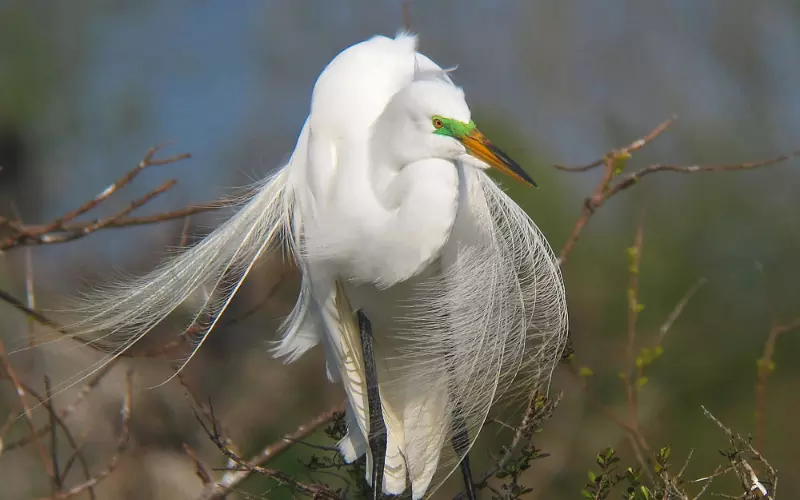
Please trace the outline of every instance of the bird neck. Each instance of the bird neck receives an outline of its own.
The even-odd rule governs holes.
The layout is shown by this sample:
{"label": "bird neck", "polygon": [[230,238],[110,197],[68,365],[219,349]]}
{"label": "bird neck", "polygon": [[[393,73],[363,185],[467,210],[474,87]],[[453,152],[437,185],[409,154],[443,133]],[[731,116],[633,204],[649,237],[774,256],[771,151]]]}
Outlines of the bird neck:
{"label": "bird neck", "polygon": [[428,159],[403,165],[399,156],[390,154],[391,148],[365,147],[362,139],[341,143],[337,149],[337,166],[329,193],[314,216],[309,218],[305,233],[307,253],[312,260],[327,261],[337,273],[356,283],[368,283],[382,288],[389,287],[419,274],[440,256],[455,221],[459,196],[459,174],[452,162],[440,159]]}
{"label": "bird neck", "polygon": [[459,178],[457,170],[451,161],[433,158],[417,161],[404,165],[399,163],[398,158],[384,153],[377,153],[370,165],[371,183],[379,202],[386,210],[384,222],[375,228],[374,241],[381,241],[381,253],[386,262],[383,273],[388,273],[381,281],[386,285],[405,280],[420,273],[439,257],[442,248],[448,240],[457,214],[459,195]]}

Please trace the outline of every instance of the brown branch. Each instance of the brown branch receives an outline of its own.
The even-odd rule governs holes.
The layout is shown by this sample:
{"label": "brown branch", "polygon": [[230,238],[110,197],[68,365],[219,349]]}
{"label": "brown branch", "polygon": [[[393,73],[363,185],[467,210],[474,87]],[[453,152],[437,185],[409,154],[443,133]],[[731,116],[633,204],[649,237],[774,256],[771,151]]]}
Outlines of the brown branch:
{"label": "brown branch", "polygon": [[42,314],[30,308],[16,298],[1,289],[0,290],[0,300],[1,300],[7,303],[30,318],[43,325],[55,329],[61,333],[66,334],[62,327]]}
{"label": "brown branch", "polygon": [[95,487],[101,481],[113,473],[117,466],[122,455],[127,448],[130,436],[130,423],[132,392],[132,373],[129,371],[126,376],[126,390],[122,408],[121,409],[121,433],[116,446],[115,451],[105,468],[87,480],[73,487],[68,490],[62,491],[48,498],[48,500],[65,500],[80,494]]}
{"label": "brown branch", "polygon": [[748,170],[752,170],[775,165],[800,156],[800,149],[790,153],[756,161],[733,164],[683,166],[667,164],[656,164],[643,168],[636,172],[626,175],[608,191],[601,203],[613,196],[620,191],[626,189],[635,184],[642,178],[648,175],[659,172],[672,172],[688,174],[701,173],[715,173]]}
{"label": "brown branch", "polygon": [[571,172],[584,172],[593,169],[606,163],[607,159],[615,157],[622,151],[629,153],[640,149],[647,144],[651,142],[660,135],[677,120],[677,116],[674,115],[663,122],[645,136],[634,141],[627,146],[619,149],[610,151],[603,157],[585,165],[577,166],[554,165],[555,169]]}
{"label": "brown branch", "polygon": [[[533,392],[531,396],[535,400],[529,402],[522,420],[520,424],[514,428],[494,418],[493,421],[505,427],[513,429],[515,433],[509,446],[506,446],[502,456],[494,462],[493,466],[487,470],[479,480],[475,482],[475,486],[479,489],[489,486],[487,482],[499,472],[505,469],[522,439],[523,435],[527,435],[527,441],[526,446],[530,446],[531,442],[536,430],[533,426],[537,424],[536,420],[541,420],[549,418],[560,403],[563,397],[563,393],[559,392],[554,399],[545,399],[542,407],[537,410],[536,403],[540,398],[540,392]],[[461,494],[455,498],[462,498]]]}
{"label": "brown branch", "polygon": [[5,422],[0,427],[0,456],[11,448],[5,444],[5,437],[8,432],[12,426],[17,420],[18,416],[18,411],[21,411],[21,406],[19,410],[16,408],[12,408],[7,417]]}
{"label": "brown branch", "polygon": [[[57,332],[101,352],[106,352],[102,348],[91,342],[70,335],[64,327],[37,311],[27,306],[15,297],[0,289],[0,301],[4,301],[31,319],[43,325],[53,329]],[[199,326],[191,326],[180,337],[154,349],[139,353],[129,349],[120,353],[115,360],[121,357],[158,357],[173,351],[186,343],[186,338],[198,330]],[[226,327],[234,325],[252,315],[260,309],[274,294],[286,277],[285,272],[282,271],[260,302],[239,316],[222,323],[220,327]],[[111,361],[97,372],[96,376],[85,386],[79,394],[76,401],[80,401],[89,391],[97,385],[102,378],[111,368],[115,361]]]}
{"label": "brown branch", "polygon": [[[64,240],[57,235],[63,231],[68,224],[78,217],[92,210],[131,182],[137,176],[148,167],[165,165],[175,163],[192,157],[188,152],[162,159],[155,159],[154,156],[162,147],[156,146],[148,150],[144,157],[135,167],[94,197],[73,210],[44,225],[36,226],[21,226],[18,232],[0,243],[0,251],[8,250],[19,245],[31,245],[49,243],[58,243],[71,240]],[[73,231],[66,233],[73,235],[72,239],[86,235],[95,230],[108,225],[111,221],[124,217],[129,213],[162,192],[172,187],[163,185],[115,216],[82,226],[83,233]],[[99,224],[98,228],[91,228]]]}
{"label": "brown branch", "polygon": [[[31,387],[23,383],[20,383],[21,387],[30,395],[37,400],[40,405],[44,406],[51,416],[53,423],[61,428],[68,443],[74,452],[72,456],[65,467],[61,477],[66,477],[72,463],[77,459],[81,466],[85,479],[89,480],[91,476],[88,462],[82,452],[82,447],[78,445],[77,441],[62,417],[58,416],[51,398],[40,394]],[[5,451],[33,442],[35,438],[29,436],[9,445],[5,447]],[[47,425],[37,431],[36,437],[42,437],[53,431],[51,425]],[[95,499],[96,495],[93,489],[88,490],[91,499]]]}
{"label": "brown branch", "polygon": [[323,413],[299,427],[295,432],[268,446],[248,460],[243,459],[230,449],[227,440],[221,434],[218,427],[218,422],[214,416],[212,407],[205,408],[201,404],[201,410],[205,415],[208,425],[201,415],[194,409],[196,418],[208,436],[226,457],[238,467],[229,469],[223,476],[219,482],[207,484],[197,500],[212,500],[221,499],[240,483],[255,472],[271,478],[283,485],[301,493],[320,499],[338,500],[339,496],[323,485],[301,483],[285,473],[272,469],[263,468],[262,464],[278,455],[298,440],[307,436],[323,425],[331,421],[345,409],[343,404]]}
{"label": "brown branch", "polygon": [[185,153],[160,160],[154,160],[153,156],[160,150],[162,146],[156,146],[149,149],[139,164],[92,199],[86,202],[76,209],[60,217],[41,229],[41,233],[47,233],[61,228],[64,224],[89,211],[97,206],[129,183],[145,169],[151,166],[158,166],[178,162],[192,157],[189,153]]}
{"label": "brown branch", "polygon": [[15,371],[12,366],[4,345],[0,340],[0,362],[2,362],[6,375],[15,388],[18,397],[23,408],[23,414],[30,430],[31,435],[42,460],[44,468],[51,480],[55,483],[53,465],[49,460],[46,450],[39,437],[35,423],[33,419],[32,410],[27,398],[27,391],[17,376]]}
{"label": "brown branch", "polygon": [[[705,416],[714,422],[727,436],[734,448],[734,452],[732,456],[728,456],[732,467],[739,477],[746,494],[751,493],[758,488],[762,493],[766,493],[765,497],[769,500],[776,498],[778,478],[777,472],[758,450],[750,443],[750,440],[742,438],[739,434],[735,434],[727,427],[723,424],[703,406],[701,406]],[[760,481],[752,468],[743,457],[739,456],[742,449],[750,452],[755,460],[763,466],[769,479],[765,482],[771,486],[772,491],[766,491],[764,484]]]}
{"label": "brown branch", "polygon": [[601,158],[589,164],[576,167],[566,167],[562,165],[555,165],[557,169],[575,172],[583,172],[604,165],[603,176],[589,197],[584,200],[583,207],[570,235],[563,246],[559,256],[559,264],[564,264],[588,221],[599,207],[623,190],[631,187],[644,177],[657,172],[672,172],[688,174],[699,173],[714,173],[757,169],[777,164],[800,156],[800,150],[790,153],[762,160],[735,164],[682,166],[666,164],[654,164],[623,176],[615,183],[611,182],[621,174],[625,164],[630,158],[632,153],[652,141],[667,129],[675,121],[674,117],[660,124],[648,134],[625,147],[610,152]]}
{"label": "brown branch", "polygon": [[[131,217],[123,217],[109,222],[103,228],[118,228],[142,225],[146,225],[184,218],[191,215],[211,211],[230,206],[231,202],[224,200],[219,200],[200,205],[191,205],[181,209],[159,213],[154,215]],[[82,230],[93,222],[86,223],[77,223],[65,226],[65,230],[69,231]]]}
{"label": "brown branch", "polygon": [[60,491],[63,487],[63,482],[60,473],[58,458],[57,429],[56,421],[57,417],[53,406],[51,385],[49,376],[45,375],[44,378],[45,391],[46,400],[51,403],[47,406],[49,418],[50,436],[50,448],[51,456],[50,456],[53,472],[53,486],[54,488],[53,493]]}
{"label": "brown branch", "polygon": [[142,197],[132,202],[121,211],[108,217],[91,221],[83,224],[39,234],[28,234],[20,239],[16,239],[10,247],[6,247],[0,246],[0,250],[8,250],[11,246],[24,245],[29,246],[51,244],[57,244],[69,242],[82,238],[96,231],[110,226],[116,221],[125,217],[135,210],[146,204],[159,195],[162,194],[176,185],[177,181],[173,179],[167,181]]}
{"label": "brown branch", "polygon": [[197,456],[194,450],[187,444],[183,442],[183,447],[185,452],[190,458],[194,462],[196,474],[201,481],[204,486],[211,483],[211,477],[209,473],[206,468]]}

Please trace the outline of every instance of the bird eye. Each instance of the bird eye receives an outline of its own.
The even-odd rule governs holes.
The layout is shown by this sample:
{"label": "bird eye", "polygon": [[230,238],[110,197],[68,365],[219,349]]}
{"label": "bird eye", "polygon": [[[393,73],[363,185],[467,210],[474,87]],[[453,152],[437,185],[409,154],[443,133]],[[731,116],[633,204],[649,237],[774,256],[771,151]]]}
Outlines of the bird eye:
{"label": "bird eye", "polygon": [[436,129],[441,129],[443,126],[444,125],[442,120],[438,117],[434,117],[436,118],[433,118],[433,125],[435,128]]}

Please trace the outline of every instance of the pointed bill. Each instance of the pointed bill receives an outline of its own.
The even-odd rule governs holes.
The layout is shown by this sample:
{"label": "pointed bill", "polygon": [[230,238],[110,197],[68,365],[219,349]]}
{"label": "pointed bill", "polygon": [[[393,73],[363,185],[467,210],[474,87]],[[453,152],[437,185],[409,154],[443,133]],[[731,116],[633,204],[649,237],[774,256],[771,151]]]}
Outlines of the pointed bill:
{"label": "pointed bill", "polygon": [[518,164],[497,147],[476,128],[474,128],[460,139],[470,155],[481,160],[496,169],[513,178],[530,186],[538,186],[535,182]]}

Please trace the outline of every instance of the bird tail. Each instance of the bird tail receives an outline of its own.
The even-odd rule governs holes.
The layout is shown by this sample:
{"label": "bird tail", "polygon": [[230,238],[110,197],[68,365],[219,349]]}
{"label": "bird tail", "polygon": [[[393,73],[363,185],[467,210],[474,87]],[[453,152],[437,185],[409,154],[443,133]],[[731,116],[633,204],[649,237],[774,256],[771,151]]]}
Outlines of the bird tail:
{"label": "bird tail", "polygon": [[[108,352],[107,356],[60,385],[59,390],[65,390],[101,369],[128,350],[180,306],[189,307],[191,319],[185,324],[184,334],[191,330],[195,346],[180,366],[178,372],[189,362],[217,323],[257,260],[267,249],[284,247],[293,252],[292,212],[293,194],[288,184],[289,172],[287,166],[257,184],[254,195],[232,201],[231,205],[237,207],[237,212],[198,244],[163,263],[153,271],[138,278],[117,280],[71,300],[66,313],[78,316],[79,320],[63,328],[67,335]],[[201,296],[199,301],[186,299]]]}

